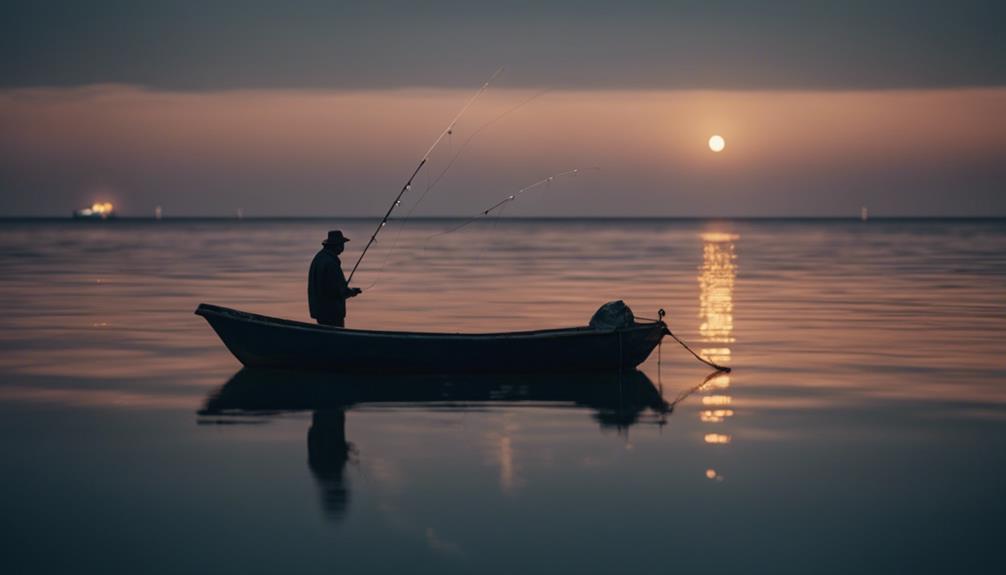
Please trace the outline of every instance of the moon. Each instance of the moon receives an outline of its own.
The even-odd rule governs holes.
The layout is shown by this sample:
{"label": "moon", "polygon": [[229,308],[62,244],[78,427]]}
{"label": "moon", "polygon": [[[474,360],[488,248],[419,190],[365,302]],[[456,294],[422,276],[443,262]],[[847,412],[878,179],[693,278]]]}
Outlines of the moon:
{"label": "moon", "polygon": [[722,151],[725,147],[725,141],[723,137],[719,135],[714,135],[709,138],[708,143],[710,150],[717,153]]}

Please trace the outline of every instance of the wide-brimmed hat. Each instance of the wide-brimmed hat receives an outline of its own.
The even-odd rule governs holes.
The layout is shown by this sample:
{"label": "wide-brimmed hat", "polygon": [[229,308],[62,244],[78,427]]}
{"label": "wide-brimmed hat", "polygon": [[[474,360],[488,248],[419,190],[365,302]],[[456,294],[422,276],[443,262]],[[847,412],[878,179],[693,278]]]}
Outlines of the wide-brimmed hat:
{"label": "wide-brimmed hat", "polygon": [[328,237],[321,243],[324,245],[335,243],[344,243],[350,241],[349,238],[347,238],[342,234],[341,230],[333,230],[328,232]]}

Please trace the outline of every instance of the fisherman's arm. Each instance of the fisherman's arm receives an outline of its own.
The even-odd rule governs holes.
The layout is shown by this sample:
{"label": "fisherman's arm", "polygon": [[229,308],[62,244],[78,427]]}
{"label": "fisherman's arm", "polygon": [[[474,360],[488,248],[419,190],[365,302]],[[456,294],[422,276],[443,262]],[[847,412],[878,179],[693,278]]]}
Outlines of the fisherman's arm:
{"label": "fisherman's arm", "polygon": [[350,288],[341,267],[337,266],[333,266],[333,272],[331,280],[331,284],[334,290],[342,297],[347,299],[353,297],[362,293],[362,290],[358,288]]}

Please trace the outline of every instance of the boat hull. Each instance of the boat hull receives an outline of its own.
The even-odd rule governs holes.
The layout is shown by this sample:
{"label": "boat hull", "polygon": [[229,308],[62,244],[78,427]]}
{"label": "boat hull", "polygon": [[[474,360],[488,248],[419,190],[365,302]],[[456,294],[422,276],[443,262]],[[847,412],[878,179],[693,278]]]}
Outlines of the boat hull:
{"label": "boat hull", "polygon": [[641,323],[628,328],[606,331],[586,327],[580,328],[487,334],[414,333],[346,329],[273,318],[202,303],[194,313],[205,318],[234,356],[246,367],[336,372],[425,373],[514,373],[569,372],[632,369],[644,361],[659,343],[666,331],[662,322]]}

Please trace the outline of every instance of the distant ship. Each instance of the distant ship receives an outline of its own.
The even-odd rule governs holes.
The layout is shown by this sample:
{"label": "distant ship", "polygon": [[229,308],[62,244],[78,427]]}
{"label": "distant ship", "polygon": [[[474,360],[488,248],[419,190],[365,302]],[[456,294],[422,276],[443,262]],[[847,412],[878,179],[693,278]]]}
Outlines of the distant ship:
{"label": "distant ship", "polygon": [[106,202],[104,203],[94,203],[91,207],[79,209],[73,212],[73,219],[79,219],[105,220],[115,217],[114,206],[110,203]]}

